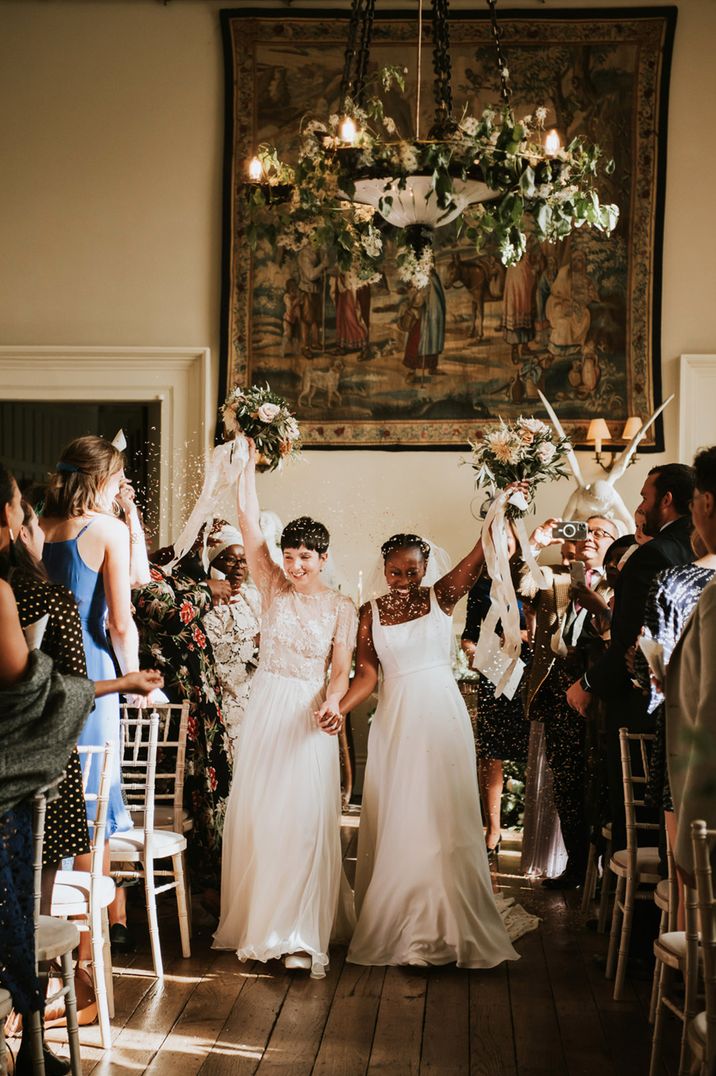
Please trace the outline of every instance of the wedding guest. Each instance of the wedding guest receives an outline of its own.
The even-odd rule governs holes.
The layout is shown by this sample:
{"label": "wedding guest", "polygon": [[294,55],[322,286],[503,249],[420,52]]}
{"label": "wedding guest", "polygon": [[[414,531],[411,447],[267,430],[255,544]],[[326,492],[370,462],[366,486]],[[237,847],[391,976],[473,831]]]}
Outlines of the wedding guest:
{"label": "wedding guest", "polygon": [[[503,761],[526,762],[528,753],[530,725],[525,718],[520,694],[516,693],[512,699],[502,696],[495,698],[494,685],[481,673],[478,682],[477,725],[476,732],[479,781],[487,826],[485,838],[489,858],[499,855],[501,836],[501,801],[504,784]],[[491,580],[484,573],[469,591],[465,625],[461,641],[462,648],[469,658],[473,658],[479,637],[481,624],[490,607],[490,594]],[[525,636],[521,658],[528,662],[531,654],[526,642],[526,624],[522,615],[520,624]]]}
{"label": "wedding guest", "polygon": [[193,827],[188,836],[188,856],[192,887],[202,893],[202,901],[209,911],[218,914],[222,827],[231,776],[231,761],[227,750],[221,686],[217,674],[212,647],[204,620],[215,602],[228,600],[231,585],[225,580],[197,580],[181,572],[182,561],[170,576],[155,564],[150,568],[151,582],[133,591],[132,596],[140,643],[140,664],[157,666],[164,674],[165,694],[171,703],[190,702],[185,779],[185,805],[193,820]]}
{"label": "wedding guest", "polygon": [[[3,734],[3,754],[0,772],[0,885],[2,911],[0,937],[0,981],[10,990],[16,1010],[23,1015],[23,1037],[14,1072],[25,1075],[34,1071],[30,1044],[30,1014],[44,1007],[44,994],[35,974],[32,794],[54,782],[68,767],[68,759],[96,696],[119,690],[146,692],[161,684],[161,679],[149,674],[92,685],[78,671],[77,643],[82,634],[72,623],[72,608],[60,588],[53,588],[40,578],[33,595],[32,575],[16,542],[26,525],[18,486],[6,467],[0,463],[0,639],[0,710]],[[48,654],[38,651],[28,652],[18,607],[7,578],[18,587],[27,625],[48,615],[42,646],[58,649],[58,664],[69,658],[69,675],[61,675]],[[86,833],[86,817],[77,818],[72,798],[72,775],[70,771],[59,813],[71,831],[73,811],[77,828]],[[65,842],[78,840],[60,824],[49,831],[49,854],[55,857]],[[44,1047],[45,1073],[55,1076],[69,1071],[69,1063]]]}
{"label": "wedding guest", "polygon": [[[51,584],[41,562],[45,536],[32,506],[22,500],[23,520],[14,548],[15,566],[10,579],[23,629],[47,616],[40,648],[52,658],[56,672],[86,677],[86,666],[82,634],[82,625],[76,603],[70,591],[60,584]],[[66,776],[57,788],[57,797],[47,804],[43,847],[42,914],[49,914],[55,875],[63,860],[89,853],[89,836],[79,757],[75,749],[69,758],[65,770]]]}
{"label": "wedding guest", "polygon": [[[529,670],[525,694],[525,711],[528,716],[544,723],[546,754],[553,777],[553,794],[568,858],[564,872],[556,878],[546,878],[542,884],[549,889],[568,889],[580,886],[584,879],[589,847],[589,832],[585,800],[586,754],[586,732],[583,718],[573,712],[566,701],[565,692],[577,672],[585,670],[590,663],[593,645],[601,640],[602,624],[594,625],[590,611],[593,590],[598,596],[597,610],[603,608],[610,594],[603,576],[603,562],[606,551],[618,536],[617,524],[610,519],[594,515],[587,520],[588,537],[576,543],[576,561],[584,565],[586,586],[575,589],[567,566],[543,567],[551,585],[539,591],[530,576],[525,575],[521,588],[523,595],[532,599],[536,617],[533,660]],[[552,533],[557,520],[549,519],[533,532],[529,542],[533,547],[544,548],[562,541]]]}
{"label": "wedding guest", "polygon": [[[716,827],[716,791],[713,762],[716,733],[716,580],[712,579],[704,587],[692,614],[673,650],[666,670],[665,707],[668,773],[674,805],[676,834],[673,846],[675,862],[687,884],[694,886],[690,831],[691,820],[704,819],[709,827]],[[707,551],[708,565],[713,567],[716,556],[716,445],[698,453],[694,461],[695,483],[691,508],[694,527]]]}
{"label": "wedding guest", "polygon": [[375,690],[382,669],[377,708],[371,723],[358,844],[355,891],[357,922],[348,955],[349,962],[368,965],[439,965],[455,962],[462,967],[487,968],[517,957],[494,898],[482,825],[472,727],[465,705],[451,671],[452,613],[456,602],[473,587],[485,561],[481,538],[456,567],[430,586],[422,586],[430,563],[430,546],[417,534],[396,534],[381,546],[388,593],[361,608],[355,675],[338,708],[328,699],[320,711],[324,726],[336,731],[336,715],[350,712]]}
{"label": "wedding guest", "polygon": [[[272,559],[259,524],[259,506],[255,483],[256,447],[249,440],[249,460],[239,480],[239,523],[251,576],[260,591],[262,602],[261,654],[242,724],[240,746],[226,814],[222,871],[221,916],[213,947],[235,951],[240,961],[282,958],[288,968],[308,970],[313,978],[324,978],[332,929],[344,900],[349,901],[349,891],[342,873],[340,835],[341,804],[338,741],[319,730],[313,715],[326,698],[334,711],[347,688],[356,631],[356,613],[351,600],[324,585],[320,574],[328,556],[329,534],[324,525],[304,516],[287,524],[282,535],[283,571]],[[344,910],[347,919],[353,915],[349,904]]]}
{"label": "wedding guest", "polygon": [[[716,554],[709,553],[697,530],[691,536],[695,562],[677,566],[657,574],[649,593],[645,609],[643,634],[659,643],[664,668],[668,665],[673,651],[706,585],[713,579],[716,572]],[[655,738],[650,761],[649,781],[646,791],[646,801],[663,811],[664,823],[670,846],[674,847],[676,840],[676,826],[673,803],[667,770],[663,685],[657,687],[652,678],[648,664],[641,650],[637,646],[634,663],[634,673],[645,695],[649,695],[648,712],[653,715],[655,726]],[[678,929],[684,929],[683,897],[680,890]]]}
{"label": "wedding guest", "polygon": [[644,532],[652,539],[636,550],[622,566],[615,593],[609,646],[592,668],[569,687],[566,697],[569,705],[584,716],[594,696],[603,699],[606,707],[608,779],[614,849],[624,848],[626,843],[619,734],[619,728],[624,726],[635,732],[654,730],[653,718],[647,713],[646,700],[639,688],[634,687],[627,663],[627,655],[636,642],[642,627],[647,596],[654,577],[665,568],[690,562],[693,558],[690,540],[691,525],[689,507],[693,491],[693,469],[682,464],[666,464],[651,469],[642,487],[640,509],[645,513]]}
{"label": "wedding guest", "polygon": [[222,688],[224,725],[227,735],[226,746],[233,766],[235,762],[240,728],[248,699],[251,682],[258,663],[258,640],[260,628],[261,600],[258,591],[248,580],[248,569],[241,534],[235,528],[228,526],[216,533],[208,550],[208,557],[212,572],[222,574],[231,585],[231,597],[227,603],[215,605],[204,617],[204,625],[212,646],[218,679]]}
{"label": "wedding guest", "polygon": [[[64,449],[47,489],[41,525],[45,535],[43,558],[50,580],[68,587],[79,606],[88,676],[97,681],[115,677],[115,658],[123,674],[139,670],[137,630],[132,617],[130,596],[131,536],[129,528],[114,515],[114,505],[124,478],[124,456],[106,439],[90,435],[75,439]],[[113,694],[99,700],[81,733],[80,744],[101,744],[109,740],[120,743],[119,694]],[[132,827],[121,793],[120,752],[115,752],[112,766],[106,829],[107,838]],[[126,923],[125,891],[120,887],[109,910],[111,943],[117,948],[128,948],[132,944]],[[98,792],[100,769],[98,760],[91,768],[87,788],[92,794]],[[77,870],[90,870],[89,857],[81,855],[76,862]]]}

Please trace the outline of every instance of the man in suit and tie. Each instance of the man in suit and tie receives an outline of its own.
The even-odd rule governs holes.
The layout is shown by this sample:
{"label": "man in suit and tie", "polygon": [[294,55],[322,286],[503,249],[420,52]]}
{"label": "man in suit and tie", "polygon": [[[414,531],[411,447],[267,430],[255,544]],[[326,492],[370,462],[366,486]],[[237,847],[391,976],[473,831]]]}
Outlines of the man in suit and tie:
{"label": "man in suit and tie", "polygon": [[690,540],[691,527],[690,506],[694,487],[693,468],[680,464],[667,464],[651,469],[642,487],[640,509],[644,515],[644,532],[653,539],[639,548],[626,562],[616,583],[610,643],[603,655],[588,672],[572,683],[566,694],[567,704],[585,717],[594,695],[604,700],[607,717],[607,765],[614,848],[619,849],[626,845],[619,735],[618,729],[624,726],[635,732],[652,731],[652,719],[647,711],[647,699],[632,682],[627,663],[627,654],[636,643],[642,628],[647,595],[654,577],[663,569],[694,560]]}
{"label": "man in suit and tie", "polygon": [[[531,599],[535,615],[534,656],[529,669],[524,698],[525,716],[544,722],[546,755],[552,772],[554,800],[568,857],[566,869],[560,877],[544,879],[543,886],[554,889],[574,889],[583,883],[589,847],[589,831],[585,807],[585,722],[566,704],[565,691],[572,679],[588,668],[594,646],[601,644],[600,631],[587,607],[589,594],[598,593],[605,604],[611,593],[603,573],[604,555],[618,535],[618,525],[611,519],[595,516],[587,520],[587,539],[575,543],[575,559],[584,566],[583,586],[574,588],[568,566],[543,567],[551,585],[546,590],[537,590],[530,575],[526,572],[519,588],[526,599]],[[550,519],[533,533],[530,542],[534,548],[543,548],[561,540],[552,536],[556,520]]]}

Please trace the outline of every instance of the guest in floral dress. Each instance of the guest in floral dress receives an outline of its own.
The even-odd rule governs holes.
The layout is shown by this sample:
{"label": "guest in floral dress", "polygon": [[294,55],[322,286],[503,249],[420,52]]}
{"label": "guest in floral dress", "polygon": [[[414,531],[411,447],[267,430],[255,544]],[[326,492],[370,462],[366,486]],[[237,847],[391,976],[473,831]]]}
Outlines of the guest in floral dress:
{"label": "guest in floral dress", "polygon": [[203,618],[211,610],[213,602],[228,597],[230,587],[225,583],[202,583],[180,574],[168,575],[160,568],[152,566],[150,583],[132,592],[140,638],[140,662],[143,667],[158,667],[164,675],[164,690],[171,703],[190,702],[185,785],[185,802],[195,824],[189,835],[189,864],[193,887],[204,891],[205,898],[210,904],[218,893],[220,873],[220,849],[226,800],[230,789],[231,763],[226,748],[221,689],[217,675],[211,643],[207,637]]}
{"label": "guest in floral dress", "polygon": [[209,541],[208,558],[214,577],[223,576],[231,586],[231,597],[228,604],[218,604],[206,614],[203,622],[212,645],[217,672],[223,695],[223,714],[227,737],[226,747],[233,765],[235,761],[240,727],[248,698],[252,678],[258,664],[258,639],[260,628],[261,600],[257,588],[248,581],[248,571],[240,531],[227,525]]}

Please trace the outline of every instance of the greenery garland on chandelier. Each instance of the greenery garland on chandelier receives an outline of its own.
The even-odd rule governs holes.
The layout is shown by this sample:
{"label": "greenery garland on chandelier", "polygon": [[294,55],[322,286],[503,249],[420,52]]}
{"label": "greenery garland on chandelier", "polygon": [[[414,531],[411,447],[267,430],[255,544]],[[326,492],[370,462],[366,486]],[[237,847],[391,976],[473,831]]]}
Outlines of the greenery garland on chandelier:
{"label": "greenery garland on chandelier", "polygon": [[[455,220],[458,233],[471,241],[477,254],[495,249],[506,267],[518,263],[526,252],[528,233],[539,241],[556,242],[585,225],[609,234],[618,223],[618,207],[601,203],[596,186],[601,149],[578,137],[562,148],[555,133],[546,135],[547,108],[537,107],[532,114],[516,118],[509,99],[508,72],[500,47],[493,2],[489,0],[502,87],[502,105],[487,107],[478,118],[465,112],[457,119],[452,118],[446,4],[440,19],[440,0],[433,0],[434,12],[434,50],[436,121],[427,138],[403,136],[393,118],[386,113],[381,93],[396,87],[404,93],[406,68],[385,67],[372,77],[344,78],[341,111],[324,118],[304,117],[296,164],[283,162],[274,146],[261,145],[249,169],[253,182],[244,186],[247,210],[246,238],[252,249],[261,241],[296,252],[308,243],[329,253],[354,287],[380,279],[385,250],[392,245],[399,278],[418,289],[427,285],[434,266],[432,230]],[[412,221],[409,208],[420,201],[421,205]],[[611,161],[603,169],[609,174],[614,169]]]}

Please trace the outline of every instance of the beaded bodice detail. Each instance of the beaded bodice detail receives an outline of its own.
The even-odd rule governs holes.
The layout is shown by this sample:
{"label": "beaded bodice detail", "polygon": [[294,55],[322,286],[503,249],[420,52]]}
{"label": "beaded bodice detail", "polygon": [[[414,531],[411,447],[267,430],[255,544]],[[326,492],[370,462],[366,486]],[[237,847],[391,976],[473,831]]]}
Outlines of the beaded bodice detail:
{"label": "beaded bodice detail", "polygon": [[264,578],[258,581],[262,599],[261,636],[259,662],[260,670],[288,677],[319,682],[324,682],[330,662],[333,644],[338,643],[350,649],[354,647],[357,628],[357,613],[352,601],[335,590],[325,590],[313,595],[300,595],[276,565],[274,571],[267,572]]}

